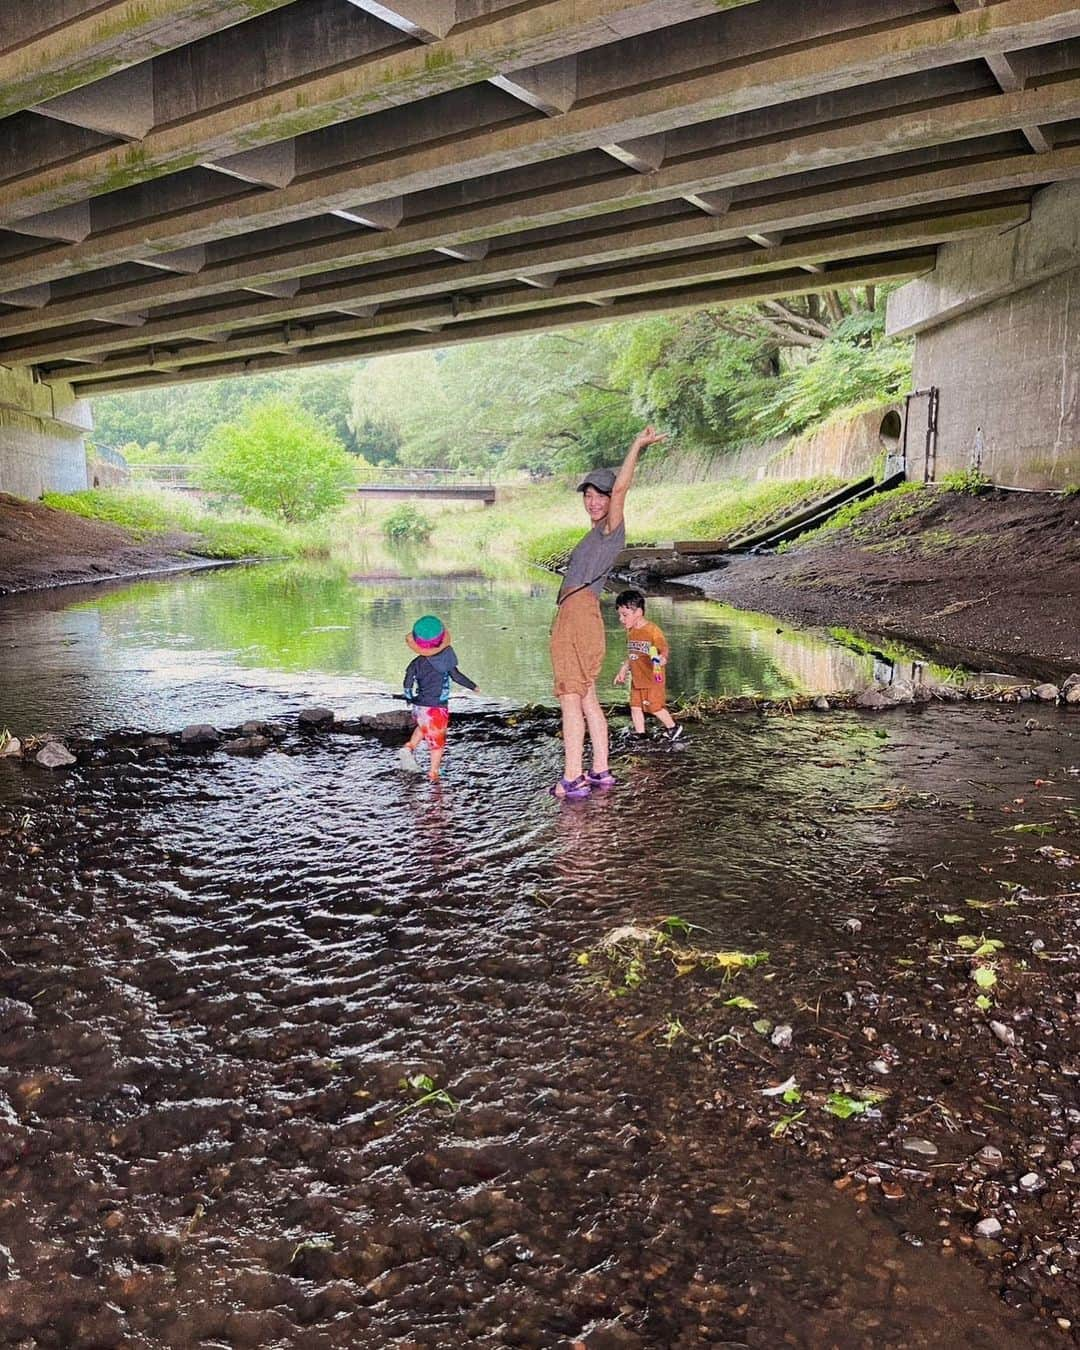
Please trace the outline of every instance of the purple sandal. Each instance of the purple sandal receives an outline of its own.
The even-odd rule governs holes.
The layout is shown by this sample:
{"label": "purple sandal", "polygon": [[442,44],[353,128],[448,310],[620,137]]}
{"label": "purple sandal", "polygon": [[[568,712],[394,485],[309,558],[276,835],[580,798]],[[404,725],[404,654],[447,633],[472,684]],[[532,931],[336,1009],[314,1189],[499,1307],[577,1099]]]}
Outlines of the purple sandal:
{"label": "purple sandal", "polygon": [[618,780],[610,770],[596,772],[590,771],[585,776],[587,781],[591,788],[610,788],[618,785]]}
{"label": "purple sandal", "polygon": [[[574,780],[560,779],[559,783],[549,789],[550,794],[560,800],[583,800],[591,795],[591,787],[586,775],[582,776]],[[562,793],[557,789],[562,788]]]}

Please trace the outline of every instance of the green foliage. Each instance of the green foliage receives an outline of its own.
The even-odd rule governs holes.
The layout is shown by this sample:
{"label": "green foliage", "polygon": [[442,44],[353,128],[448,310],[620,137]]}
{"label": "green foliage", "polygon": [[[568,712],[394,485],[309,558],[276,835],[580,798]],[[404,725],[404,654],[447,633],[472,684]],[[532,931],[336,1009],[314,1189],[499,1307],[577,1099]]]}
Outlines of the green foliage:
{"label": "green foliage", "polygon": [[90,519],[124,528],[138,539],[164,534],[183,534],[189,537],[181,545],[189,552],[211,558],[281,557],[302,554],[313,556],[326,551],[318,536],[288,530],[273,522],[253,516],[230,517],[210,514],[191,501],[175,493],[136,492],[129,489],[92,489],[70,494],[47,493],[43,498],[45,505]]}
{"label": "green foliage", "polygon": [[388,542],[393,544],[414,543],[425,543],[430,537],[434,528],[432,521],[424,515],[411,502],[402,502],[387,515],[382,526],[384,536]]}
{"label": "green foliage", "polygon": [[140,456],[136,462],[181,462],[201,452],[219,426],[236,421],[249,406],[275,396],[326,423],[350,454],[364,454],[370,462],[393,457],[393,444],[373,428],[360,427],[354,432],[351,418],[350,387],[358,366],[354,363],[322,366],[100,397],[92,401],[96,443],[125,452],[131,443],[149,449],[151,444],[159,445],[161,458],[150,461]]}
{"label": "green foliage", "polygon": [[315,519],[341,504],[345,485],[356,480],[358,462],[350,457],[325,423],[277,397],[247,408],[237,421],[217,428],[202,456],[203,481],[208,488],[238,498],[243,504],[292,523]]}
{"label": "green foliage", "polygon": [[994,484],[979,471],[973,468],[965,470],[951,472],[942,476],[939,481],[940,485],[945,491],[975,496],[983,494],[991,489]]}
{"label": "green foliage", "polygon": [[822,344],[811,361],[787,371],[765,387],[760,385],[748,392],[739,405],[747,426],[756,438],[764,439],[792,435],[825,420],[834,411],[865,400],[876,401],[895,397],[910,383],[912,352],[910,343],[881,341],[869,349],[843,339],[839,335]]}
{"label": "green foliage", "polygon": [[[845,505],[823,524],[801,536],[795,543],[800,547],[828,536],[842,529],[851,528],[855,539],[868,538],[889,525],[898,523],[915,515],[930,505],[931,499],[923,484],[916,482],[905,482],[886,492],[876,492],[865,498]],[[863,517],[872,512],[876,513],[872,524],[860,526]]]}

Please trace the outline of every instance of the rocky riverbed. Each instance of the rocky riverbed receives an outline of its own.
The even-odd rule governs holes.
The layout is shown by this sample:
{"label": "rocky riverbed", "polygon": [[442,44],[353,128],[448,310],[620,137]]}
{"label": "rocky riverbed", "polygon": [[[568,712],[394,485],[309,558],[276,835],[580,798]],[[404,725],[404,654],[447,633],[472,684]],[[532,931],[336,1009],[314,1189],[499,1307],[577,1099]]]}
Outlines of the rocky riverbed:
{"label": "rocky riverbed", "polygon": [[75,745],[76,765],[52,771],[25,757],[0,761],[0,883],[8,900],[0,928],[0,1163],[0,1343],[29,1347],[574,1347],[1063,1345],[1080,1325],[1077,898],[1080,893],[1080,717],[1036,702],[791,715],[773,709],[699,723],[687,752],[626,760],[618,790],[559,808],[546,795],[559,750],[548,723],[496,717],[459,730],[441,789],[397,773],[389,728],[270,727],[257,757],[120,735]]}

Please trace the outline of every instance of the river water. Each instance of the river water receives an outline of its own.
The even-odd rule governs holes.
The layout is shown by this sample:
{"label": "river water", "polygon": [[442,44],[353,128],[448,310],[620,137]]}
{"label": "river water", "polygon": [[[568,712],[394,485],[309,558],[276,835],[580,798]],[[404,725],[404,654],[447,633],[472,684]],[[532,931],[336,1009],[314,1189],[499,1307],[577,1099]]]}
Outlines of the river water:
{"label": "river water", "polygon": [[[1062,712],[984,705],[905,712],[722,718],[692,726],[686,751],[623,760],[618,790],[559,806],[546,794],[560,758],[550,719],[459,720],[441,787],[400,775],[389,736],[298,732],[294,712],[317,698],[343,714],[391,705],[412,617],[434,609],[452,628],[464,668],[508,704],[545,699],[550,587],[526,581],[355,582],[287,568],[226,572],[4,604],[3,719],[17,732],[48,728],[94,733],[88,754],[66,776],[0,761],[0,1166],[0,1343],[31,1347],[483,1347],[932,1347],[1061,1345],[1079,1316],[1076,924],[1080,847],[1080,721]],[[672,687],[778,694],[859,684],[876,658],[764,619],[664,597],[651,610],[673,641]],[[261,759],[179,753],[109,729],[173,730],[195,718],[227,726],[254,715],[277,718],[284,737]],[[708,962],[716,950],[769,955],[741,973]],[[979,965],[995,971],[989,1011],[977,1006]],[[1000,1242],[977,1237],[974,1223],[992,1214],[1004,1225]],[[647,936],[605,947],[605,936],[635,923]],[[829,1110],[835,1093],[859,1105],[849,1120]],[[798,1101],[764,1094],[792,1078]],[[1014,1035],[1009,1046],[988,1030],[994,1016]],[[987,1144],[1003,1155],[993,1167],[976,1161]]]}
{"label": "river water", "polygon": [[[435,611],[450,628],[463,670],[478,682],[488,697],[504,703],[553,703],[546,645],[556,583],[543,573],[508,581],[471,577],[352,579],[338,570],[282,565],[196,573],[120,586],[74,588],[9,598],[0,608],[0,722],[25,730],[97,732],[118,727],[173,729],[197,719],[235,725],[249,717],[288,712],[316,699],[344,714],[381,705],[379,698],[397,690],[410,655],[403,638],[419,615]],[[673,694],[760,694],[770,697],[862,687],[876,674],[888,676],[895,660],[907,674],[911,665],[902,652],[866,654],[838,640],[710,602],[685,591],[649,599],[649,616],[666,631],[672,646],[668,685]],[[625,640],[608,597],[609,655],[602,692],[609,702],[626,700],[609,682],[618,666]]]}

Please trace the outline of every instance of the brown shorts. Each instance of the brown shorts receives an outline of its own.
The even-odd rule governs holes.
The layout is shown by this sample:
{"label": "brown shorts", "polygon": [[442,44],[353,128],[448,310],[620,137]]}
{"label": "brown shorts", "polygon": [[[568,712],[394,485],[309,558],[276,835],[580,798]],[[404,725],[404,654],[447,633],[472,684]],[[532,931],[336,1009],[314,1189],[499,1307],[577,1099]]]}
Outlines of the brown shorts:
{"label": "brown shorts", "polygon": [[666,709],[666,682],[662,681],[658,683],[654,681],[648,685],[631,685],[629,702],[631,707],[638,707],[649,713],[657,713]]}
{"label": "brown shorts", "polygon": [[595,683],[600,673],[605,653],[605,632],[598,599],[589,588],[573,594],[559,606],[551,633],[550,647],[555,693],[557,697],[571,694],[584,696]]}

